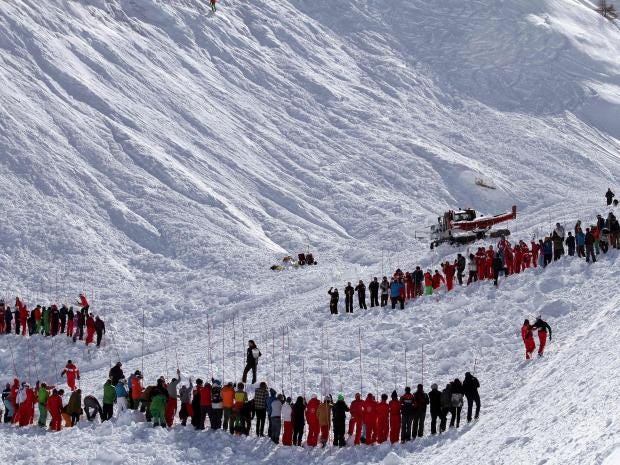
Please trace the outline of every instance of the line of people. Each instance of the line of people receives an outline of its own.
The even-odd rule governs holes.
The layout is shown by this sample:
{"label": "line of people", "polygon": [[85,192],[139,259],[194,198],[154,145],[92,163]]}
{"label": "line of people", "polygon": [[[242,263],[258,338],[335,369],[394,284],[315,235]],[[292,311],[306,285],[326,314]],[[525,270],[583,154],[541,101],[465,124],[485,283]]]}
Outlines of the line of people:
{"label": "line of people", "polygon": [[103,388],[102,403],[92,394],[82,398],[82,391],[74,385],[80,371],[70,360],[65,370],[71,391],[67,404],[63,402],[64,390],[38,381],[34,387],[17,379],[7,384],[2,396],[5,409],[4,422],[24,427],[35,423],[35,406],[38,406],[37,426],[45,427],[50,416],[49,429],[55,431],[75,425],[85,413],[87,421],[94,421],[98,415],[103,423],[130,409],[144,413],[146,421],[152,422],[154,427],[173,427],[177,419],[183,427],[189,422],[197,430],[210,429],[223,429],[235,435],[250,435],[253,429],[258,437],[268,437],[277,444],[314,447],[319,445],[326,447],[333,429],[333,445],[340,447],[347,445],[347,432],[352,445],[366,444],[407,442],[424,436],[427,414],[430,410],[430,434],[443,433],[449,427],[459,428],[461,421],[461,411],[467,399],[467,422],[478,419],[480,409],[479,380],[467,371],[463,381],[457,378],[450,382],[441,391],[435,383],[427,393],[420,383],[414,392],[407,386],[400,397],[395,389],[389,399],[385,393],[377,397],[371,392],[364,397],[358,392],[348,406],[342,393],[334,401],[332,395],[323,396],[322,402],[316,394],[306,400],[305,396],[287,397],[262,381],[254,391],[253,399],[249,399],[243,382],[223,384],[215,378],[209,382],[190,378],[184,384],[179,369],[169,382],[162,376],[152,385],[144,386],[141,372],[137,370],[126,379],[120,361],[111,370]]}
{"label": "line of people", "polygon": [[[442,273],[436,268],[433,273],[430,268],[424,272],[419,265],[411,272],[403,272],[400,268],[396,270],[390,280],[385,275],[380,283],[375,276],[367,287],[361,279],[355,287],[349,281],[344,289],[345,313],[353,313],[353,301],[357,293],[358,309],[367,309],[366,298],[368,289],[370,296],[370,308],[387,306],[389,301],[393,310],[398,306],[404,310],[406,301],[423,296],[452,291],[455,286],[470,285],[476,281],[492,280],[497,287],[500,274],[505,277],[522,272],[530,268],[544,267],[566,255],[565,245],[569,256],[585,257],[586,262],[596,262],[596,255],[607,253],[610,248],[616,249],[620,248],[620,225],[613,212],[609,212],[607,218],[597,215],[595,223],[583,231],[581,220],[576,223],[574,231],[567,234],[565,228],[559,222],[549,235],[537,242],[533,240],[528,244],[521,240],[513,244],[502,236],[496,246],[491,245],[486,249],[480,246],[475,253],[468,250],[465,256],[458,252],[456,259],[440,264]],[[330,298],[330,313],[335,315],[339,313],[340,294],[337,288],[331,287],[328,291]]]}
{"label": "line of people", "polygon": [[14,332],[18,335],[27,336],[42,335],[48,337],[53,337],[64,334],[75,342],[79,339],[85,341],[86,345],[94,343],[99,347],[106,331],[105,322],[99,316],[89,312],[90,306],[86,297],[82,292],[79,296],[79,310],[74,310],[73,306],[68,307],[65,303],[59,308],[55,303],[47,307],[38,305],[30,311],[20,297],[16,297],[14,310],[5,304],[5,300],[0,300],[0,335]]}

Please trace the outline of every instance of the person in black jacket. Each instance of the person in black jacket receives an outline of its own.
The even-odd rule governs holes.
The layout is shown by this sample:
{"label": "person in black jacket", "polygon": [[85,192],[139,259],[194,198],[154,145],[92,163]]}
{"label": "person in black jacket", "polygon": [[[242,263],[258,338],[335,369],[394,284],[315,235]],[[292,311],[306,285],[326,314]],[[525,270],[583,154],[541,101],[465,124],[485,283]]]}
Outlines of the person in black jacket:
{"label": "person in black jacket", "polygon": [[463,257],[461,253],[457,253],[457,258],[455,262],[457,271],[457,279],[460,285],[464,284],[463,283],[463,278],[466,265],[466,261],[465,257]]}
{"label": "person in black jacket", "polygon": [[59,312],[60,324],[60,334],[64,334],[65,330],[68,312],[68,310],[67,306],[63,304]]}
{"label": "person in black jacket", "polygon": [[102,340],[103,334],[105,334],[105,324],[103,320],[98,316],[97,315],[95,319],[96,341],[96,346],[99,348]]}
{"label": "person in black jacket", "polygon": [[368,288],[370,293],[370,307],[379,306],[379,285],[377,277],[374,277],[373,281],[369,284]]}
{"label": "person in black jacket", "polygon": [[351,284],[352,283],[348,282],[347,285],[344,290],[345,296],[345,309],[346,313],[353,313],[353,297],[355,290]]}
{"label": "person in black jacket", "polygon": [[498,282],[499,272],[503,272],[505,277],[506,272],[503,261],[501,255],[499,251],[497,251],[494,257],[492,262],[492,266],[494,278],[494,285],[498,287]]}
{"label": "person in black jacket", "polygon": [[423,437],[425,418],[429,401],[429,396],[424,392],[422,384],[418,384],[416,392],[414,394],[414,414],[412,430],[412,438],[419,437]]}
{"label": "person in black jacket", "polygon": [[612,204],[612,200],[615,196],[615,195],[611,190],[609,187],[608,190],[605,195],[607,203],[607,207],[608,206]]}
{"label": "person in black jacket", "polygon": [[441,398],[441,394],[438,390],[438,384],[432,384],[430,393],[428,395],[429,400],[430,404],[431,426],[431,434],[437,434],[437,419],[438,417],[443,425],[444,421],[442,415]]}
{"label": "person in black jacket", "polygon": [[565,241],[566,245],[567,245],[568,253],[569,256],[574,256],[575,254],[576,245],[575,236],[572,235],[572,232],[568,231],[568,236]]}
{"label": "person in black jacket", "polygon": [[586,262],[589,262],[591,257],[594,264],[596,260],[594,249],[595,240],[594,236],[591,231],[590,228],[586,228],[585,241],[586,258]]}
{"label": "person in black jacket", "polygon": [[119,360],[119,362],[115,363],[117,364],[111,368],[109,372],[109,377],[112,381],[112,385],[116,386],[121,379],[125,378],[125,376],[122,369],[122,364]]}
{"label": "person in black jacket", "polygon": [[304,433],[305,421],[305,417],[306,403],[303,397],[298,396],[295,403],[292,408],[293,436],[293,445],[298,446],[302,446],[302,438]]}
{"label": "person in black jacket", "polygon": [[475,402],[476,407],[474,419],[478,419],[479,415],[480,407],[480,399],[478,389],[480,386],[478,379],[469,373],[471,372],[466,372],[462,387],[465,396],[467,400],[468,405],[467,410],[467,418],[468,424],[472,419],[472,411],[473,405]]}
{"label": "person in black jacket", "polygon": [[463,405],[463,399],[464,393],[461,381],[456,377],[451,384],[451,400],[452,402],[450,427],[454,427],[459,428],[460,422],[460,417]]}
{"label": "person in black jacket", "polygon": [[366,287],[362,280],[360,280],[358,284],[355,288],[355,291],[357,291],[359,308],[362,309],[367,309],[366,302]]}
{"label": "person in black jacket", "polygon": [[4,320],[5,326],[5,333],[10,335],[11,331],[11,323],[13,319],[13,314],[11,311],[10,307],[7,306],[5,310],[5,316],[4,314],[5,322]]}
{"label": "person in black jacket", "polygon": [[338,306],[339,296],[338,289],[330,288],[328,292],[330,296],[330,313],[333,314],[338,314]]}
{"label": "person in black jacket", "polygon": [[416,266],[416,270],[412,273],[415,289],[415,293],[416,297],[421,296],[422,296],[423,292],[423,290],[424,272],[421,270],[420,266]]}
{"label": "person in black jacket", "polygon": [[452,400],[451,383],[447,383],[446,387],[441,393],[440,399],[441,411],[441,415],[440,432],[445,432],[447,425],[447,415],[452,412]]}
{"label": "person in black jacket", "polygon": [[346,412],[348,412],[349,408],[344,400],[344,396],[342,394],[338,396],[337,401],[332,408],[332,416],[334,436],[334,446],[343,447],[346,445],[345,434]]}
{"label": "person in black jacket", "polygon": [[538,316],[535,322],[531,329],[538,329],[539,345],[538,355],[541,357],[543,356],[546,345],[547,339],[547,331],[550,341],[552,336],[552,331],[550,325],[546,321],[542,320],[541,316]]}
{"label": "person in black jacket", "polygon": [[248,347],[246,357],[246,366],[245,366],[242,378],[242,382],[245,383],[247,382],[247,375],[250,370],[252,370],[252,384],[256,383],[258,357],[263,356],[253,340],[248,340]]}

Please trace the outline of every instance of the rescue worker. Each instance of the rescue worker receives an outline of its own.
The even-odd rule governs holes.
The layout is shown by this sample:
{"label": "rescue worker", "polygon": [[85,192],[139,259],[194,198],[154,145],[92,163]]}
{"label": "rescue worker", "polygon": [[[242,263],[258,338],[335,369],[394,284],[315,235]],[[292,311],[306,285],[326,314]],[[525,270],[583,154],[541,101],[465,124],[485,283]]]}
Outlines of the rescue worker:
{"label": "rescue worker", "polygon": [[354,399],[351,403],[350,408],[350,417],[348,431],[349,437],[355,433],[354,442],[355,445],[359,445],[361,442],[361,437],[363,421],[364,403],[362,399],[360,393],[356,393]]}
{"label": "rescue worker", "polygon": [[549,336],[549,340],[551,340],[552,331],[551,328],[546,321],[542,320],[541,316],[538,316],[535,322],[532,326],[532,330],[538,329],[539,345],[538,355],[543,356],[546,345],[547,339],[547,331]]}
{"label": "rescue worker", "polygon": [[68,360],[67,364],[61,374],[61,376],[66,376],[67,380],[67,384],[71,391],[76,391],[76,386],[75,381],[80,379],[80,374],[79,370],[76,365],[71,361],[73,360]]}
{"label": "rescue worker", "polygon": [[530,324],[529,320],[525,319],[524,323],[521,329],[521,333],[522,337],[525,347],[526,355],[526,359],[530,359],[536,347],[535,342],[533,336],[533,328]]}

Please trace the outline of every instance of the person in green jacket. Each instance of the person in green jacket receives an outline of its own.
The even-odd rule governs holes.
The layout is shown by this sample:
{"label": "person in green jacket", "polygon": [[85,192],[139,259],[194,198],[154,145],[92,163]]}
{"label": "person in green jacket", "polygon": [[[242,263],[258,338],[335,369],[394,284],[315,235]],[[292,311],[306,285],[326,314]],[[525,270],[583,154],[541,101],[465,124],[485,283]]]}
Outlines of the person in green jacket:
{"label": "person in green jacket", "polygon": [[154,427],[160,426],[162,427],[166,427],[165,414],[165,409],[168,398],[168,394],[167,390],[164,386],[162,379],[159,379],[156,387],[152,389],[151,393],[150,410]]}
{"label": "person in green jacket", "polygon": [[39,412],[38,426],[42,427],[46,427],[47,423],[47,410],[46,405],[50,394],[46,383],[41,383],[41,384],[37,393],[37,400],[38,404]]}
{"label": "person in green jacket", "polygon": [[111,379],[108,379],[103,387],[103,405],[102,409],[101,418],[102,422],[111,419],[113,415],[113,405],[116,401],[116,391]]}

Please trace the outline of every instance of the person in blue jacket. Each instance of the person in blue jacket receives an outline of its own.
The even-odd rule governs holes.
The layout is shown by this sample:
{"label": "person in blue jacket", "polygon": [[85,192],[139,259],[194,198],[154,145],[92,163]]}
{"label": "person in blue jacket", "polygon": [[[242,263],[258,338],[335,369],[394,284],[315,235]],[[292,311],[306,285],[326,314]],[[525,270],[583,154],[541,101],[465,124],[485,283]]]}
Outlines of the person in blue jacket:
{"label": "person in blue jacket", "polygon": [[397,302],[400,302],[400,308],[404,310],[404,300],[401,296],[401,290],[405,285],[399,280],[394,279],[390,284],[390,296],[392,305],[392,309],[395,309]]}
{"label": "person in blue jacket", "polygon": [[267,409],[268,429],[267,436],[271,438],[271,424],[272,402],[276,400],[277,398],[277,393],[274,388],[270,388],[269,391],[269,396],[266,403],[267,405]]}
{"label": "person in blue jacket", "polygon": [[544,257],[544,262],[543,266],[545,267],[549,264],[551,263],[553,256],[553,243],[550,237],[546,237],[543,243],[543,246],[542,250]]}
{"label": "person in blue jacket", "polygon": [[585,258],[585,235],[581,229],[580,227],[579,229],[576,233],[575,238],[577,249],[577,256],[583,258]]}
{"label": "person in blue jacket", "polygon": [[117,402],[117,416],[124,412],[128,407],[127,401],[128,397],[128,391],[126,386],[127,382],[126,378],[122,378],[115,386],[115,390],[117,399],[116,404]]}

